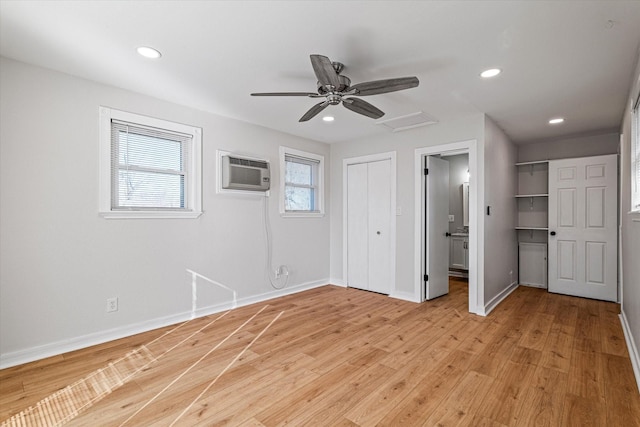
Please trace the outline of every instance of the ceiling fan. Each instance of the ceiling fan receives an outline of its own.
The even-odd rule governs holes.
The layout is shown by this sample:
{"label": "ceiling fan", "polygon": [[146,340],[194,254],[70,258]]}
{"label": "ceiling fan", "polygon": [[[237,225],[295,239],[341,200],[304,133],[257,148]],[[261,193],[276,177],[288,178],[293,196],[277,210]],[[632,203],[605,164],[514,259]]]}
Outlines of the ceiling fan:
{"label": "ceiling fan", "polygon": [[328,106],[342,103],[345,108],[360,114],[376,119],[383,116],[384,112],[367,102],[355,97],[382,94],[416,87],[420,84],[417,77],[406,77],[380,80],[361,83],[351,86],[351,82],[348,77],[340,74],[345,66],[339,62],[333,62],[326,56],[314,54],[309,56],[314,72],[318,80],[317,87],[317,93],[309,92],[284,92],[262,93],[252,93],[251,96],[304,96],[312,98],[325,98],[325,100],[315,105],[300,118],[298,122],[306,122],[321,112]]}

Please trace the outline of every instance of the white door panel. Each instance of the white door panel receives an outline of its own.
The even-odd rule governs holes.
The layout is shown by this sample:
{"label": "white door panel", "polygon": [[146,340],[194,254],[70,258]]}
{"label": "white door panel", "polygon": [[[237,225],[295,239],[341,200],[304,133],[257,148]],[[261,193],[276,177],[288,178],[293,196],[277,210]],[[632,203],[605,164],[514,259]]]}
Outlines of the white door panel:
{"label": "white door panel", "polygon": [[426,207],[427,237],[426,266],[425,270],[428,277],[426,285],[426,300],[432,299],[447,294],[449,290],[448,270],[449,266],[449,240],[446,234],[449,229],[448,217],[449,211],[449,162],[438,157],[426,156],[426,166],[429,172],[426,178]]}
{"label": "white door panel", "polygon": [[558,189],[558,225],[562,227],[577,227],[576,208],[576,198],[575,189]]}
{"label": "white door panel", "polygon": [[606,261],[605,255],[606,251],[606,245],[601,242],[586,242],[585,250],[586,264],[586,275],[585,279],[587,283],[602,285],[606,282],[604,277]]}
{"label": "white door panel", "polygon": [[560,279],[573,281],[577,280],[576,272],[577,256],[576,243],[575,241],[557,240],[557,252],[558,278]]}
{"label": "white door panel", "polygon": [[368,289],[368,205],[367,201],[368,195],[368,190],[367,163],[357,164],[349,165],[347,171],[347,189],[348,193],[347,202],[347,221],[348,225],[347,230],[347,260],[348,282],[350,286],[362,289]]}
{"label": "white door panel", "polygon": [[606,226],[605,221],[605,195],[606,189],[603,187],[586,188],[586,228],[603,228]]}
{"label": "white door panel", "polygon": [[382,293],[389,294],[391,281],[390,272],[391,265],[390,252],[391,193],[390,182],[390,160],[385,160],[368,163],[368,187],[369,221],[368,227],[369,237],[369,290]]}
{"label": "white door panel", "polygon": [[617,155],[610,155],[585,158],[557,160],[549,162],[549,291],[566,294],[610,301],[617,301]]}

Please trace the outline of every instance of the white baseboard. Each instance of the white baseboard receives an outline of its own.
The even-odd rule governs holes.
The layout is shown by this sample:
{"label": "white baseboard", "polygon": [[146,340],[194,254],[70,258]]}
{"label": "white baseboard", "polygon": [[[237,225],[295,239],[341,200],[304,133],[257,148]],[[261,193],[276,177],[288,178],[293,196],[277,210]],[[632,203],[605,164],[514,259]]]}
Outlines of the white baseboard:
{"label": "white baseboard", "polygon": [[632,365],[637,387],[640,393],[640,356],[632,334],[624,311],[622,311],[620,315],[619,315],[627,346]]}
{"label": "white baseboard", "polygon": [[417,297],[411,292],[393,291],[395,292],[390,293],[389,297],[406,301],[416,303],[420,303],[419,298],[415,298]]}
{"label": "white baseboard", "polygon": [[[407,292],[398,291],[394,291],[389,294],[389,297],[393,298],[407,301],[412,302],[420,302],[418,297],[418,300],[413,293]],[[330,279],[329,282],[330,284],[346,288],[347,284],[341,279]]]}
{"label": "white baseboard", "polygon": [[330,284],[346,288],[347,286],[347,284],[341,279],[337,279],[333,278],[329,280],[329,282]]}
{"label": "white baseboard", "polygon": [[[183,322],[191,319],[191,311],[188,311],[132,324],[121,327],[80,336],[47,344],[0,355],[0,369],[3,369],[81,349],[156,329]],[[282,296],[297,293],[302,291],[327,285],[329,280],[320,280],[305,283],[248,297],[238,298],[236,306],[239,307],[265,301]],[[225,311],[234,308],[233,301],[196,309],[196,318]]]}
{"label": "white baseboard", "polygon": [[50,343],[0,355],[0,369],[3,369],[81,349],[156,329],[189,320],[192,317],[190,311],[132,324],[117,328],[97,332]]}
{"label": "white baseboard", "polygon": [[484,308],[481,308],[481,312],[476,314],[486,316],[505,299],[514,291],[518,288],[518,285],[515,281],[493,298],[492,300],[485,304]]}
{"label": "white baseboard", "polygon": [[[240,307],[270,300],[279,297],[292,294],[319,287],[329,284],[328,280],[320,280],[318,281],[308,282],[301,284],[267,292],[260,294],[237,299],[236,307]],[[203,307],[196,310],[196,317],[201,317],[232,309],[233,307],[231,302],[227,303],[219,304]]]}

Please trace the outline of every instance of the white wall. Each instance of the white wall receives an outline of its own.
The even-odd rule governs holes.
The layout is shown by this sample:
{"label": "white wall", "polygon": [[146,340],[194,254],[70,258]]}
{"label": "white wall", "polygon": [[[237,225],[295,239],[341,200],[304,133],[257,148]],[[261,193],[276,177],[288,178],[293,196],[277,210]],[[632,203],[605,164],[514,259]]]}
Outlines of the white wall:
{"label": "white wall", "polygon": [[628,214],[631,204],[631,105],[640,92],[640,58],[634,74],[632,86],[623,119],[621,144],[620,197],[620,230],[622,267],[621,306],[621,316],[630,355],[634,369],[637,384],[640,390],[640,356],[638,352],[640,344],[640,262],[640,214]]}
{"label": "white wall", "polygon": [[[485,172],[484,255],[484,304],[490,309],[513,289],[518,277],[516,220],[516,214],[517,172],[516,168],[517,148],[491,119],[485,117],[485,155],[484,160]],[[488,216],[486,211],[488,205],[491,209]]]}
{"label": "white wall", "polygon": [[475,139],[482,141],[484,124],[483,115],[479,114],[464,119],[387,134],[373,138],[369,138],[331,145],[331,278],[333,283],[344,284],[343,271],[343,194],[342,171],[343,159],[372,154],[393,151],[397,152],[397,205],[401,210],[402,214],[396,217],[396,293],[414,295],[414,254],[415,234],[421,231],[415,229],[414,170],[415,149],[430,146]]}
{"label": "white wall", "polygon": [[[265,252],[261,197],[215,194],[215,149],[241,152],[271,160],[273,184],[278,183],[278,146],[283,145],[325,155],[328,176],[329,146],[66,75],[2,58],[0,64],[0,179],[0,355],[3,364],[24,361],[183,319],[189,315],[191,307],[190,278],[185,269],[191,269],[237,290],[239,298],[246,301],[274,294],[264,274]],[[197,220],[108,220],[98,217],[98,109],[99,105],[201,127],[203,131],[203,215]],[[268,200],[273,234],[273,265],[287,264],[290,271],[289,287],[328,283],[329,274],[329,216],[307,219],[278,217],[278,186],[274,185]],[[202,306],[230,303],[228,292],[203,291],[198,303]],[[106,298],[119,297],[119,311],[106,314]],[[331,208],[331,200],[327,200],[327,213]]]}
{"label": "white wall", "polygon": [[518,148],[518,162],[570,158],[594,156],[610,154],[615,154],[618,152],[619,138],[619,132],[608,132],[599,134],[556,139],[539,142],[534,142],[520,145]]}

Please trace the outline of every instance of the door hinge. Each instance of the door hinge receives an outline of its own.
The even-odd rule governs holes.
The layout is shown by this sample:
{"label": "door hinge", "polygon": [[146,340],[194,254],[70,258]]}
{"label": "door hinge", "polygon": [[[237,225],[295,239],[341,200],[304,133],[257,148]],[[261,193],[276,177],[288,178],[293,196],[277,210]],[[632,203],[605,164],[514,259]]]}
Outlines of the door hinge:
{"label": "door hinge", "polygon": [[424,174],[425,176],[429,174],[429,170],[428,168],[424,168]]}
{"label": "door hinge", "polygon": [[428,275],[426,274],[425,273],[424,277],[423,277],[425,282],[428,281]]}

